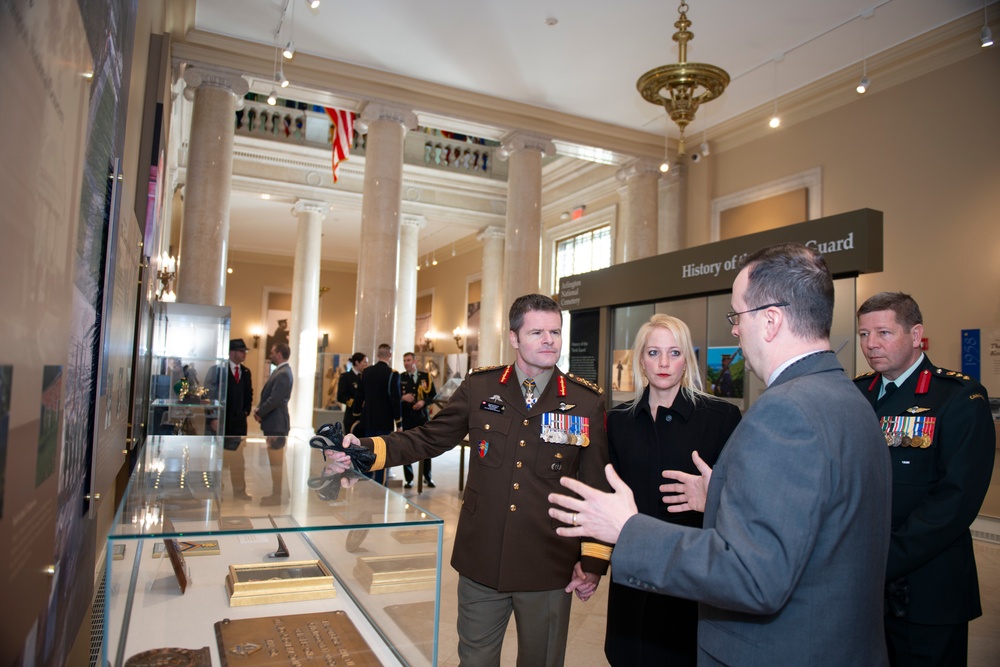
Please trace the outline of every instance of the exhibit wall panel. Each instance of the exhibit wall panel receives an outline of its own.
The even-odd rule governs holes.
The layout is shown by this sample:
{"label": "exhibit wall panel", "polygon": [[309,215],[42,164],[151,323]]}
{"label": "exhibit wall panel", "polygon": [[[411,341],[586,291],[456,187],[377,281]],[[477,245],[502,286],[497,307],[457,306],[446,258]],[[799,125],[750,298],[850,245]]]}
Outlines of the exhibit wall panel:
{"label": "exhibit wall panel", "polygon": [[[711,200],[816,168],[822,168],[822,216],[869,206],[884,213],[884,271],[858,277],[857,303],[882,290],[901,290],[913,295],[923,310],[930,357],[936,364],[955,369],[961,368],[961,329],[981,329],[986,340],[1000,321],[1000,236],[995,232],[1000,206],[1000,132],[996,131],[1000,105],[1000,49],[986,49],[962,61],[885,90],[874,89],[856,102],[800,123],[784,126],[766,137],[726,151],[717,151],[690,170],[688,246],[709,242]],[[927,95],[928,90],[963,90],[960,104],[946,96]],[[983,377],[992,395],[1000,394],[996,380]],[[862,361],[858,371],[868,370]]]}

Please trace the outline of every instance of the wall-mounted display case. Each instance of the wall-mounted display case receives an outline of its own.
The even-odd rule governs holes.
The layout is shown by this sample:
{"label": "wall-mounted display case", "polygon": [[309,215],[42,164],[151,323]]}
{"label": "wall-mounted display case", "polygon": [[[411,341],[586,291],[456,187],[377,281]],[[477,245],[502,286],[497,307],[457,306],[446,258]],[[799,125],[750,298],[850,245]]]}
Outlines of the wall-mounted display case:
{"label": "wall-mounted display case", "polygon": [[156,302],[154,306],[151,358],[152,368],[147,432],[156,435],[211,435],[224,432],[225,404],[226,399],[230,321],[230,308],[179,303]]}
{"label": "wall-mounted display case", "polygon": [[237,447],[213,436],[150,436],[142,449],[108,539],[104,663],[120,667],[133,657],[140,661],[173,657],[204,661],[184,664],[253,665],[313,660],[336,659],[338,665],[436,665],[443,522],[397,494],[355,472],[326,464],[321,451],[294,437],[283,439],[243,438]]}

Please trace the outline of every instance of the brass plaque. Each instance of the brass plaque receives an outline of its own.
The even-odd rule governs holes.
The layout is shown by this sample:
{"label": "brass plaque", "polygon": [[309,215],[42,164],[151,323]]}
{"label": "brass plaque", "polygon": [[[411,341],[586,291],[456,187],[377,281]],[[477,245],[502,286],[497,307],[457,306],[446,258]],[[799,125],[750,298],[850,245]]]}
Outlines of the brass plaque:
{"label": "brass plaque", "polygon": [[359,667],[378,667],[382,665],[344,610],[320,613],[232,620],[227,619],[214,624],[222,667],[265,667],[309,664],[352,665]]}
{"label": "brass plaque", "polygon": [[230,606],[244,606],[282,602],[331,598],[336,596],[333,576],[323,562],[317,560],[264,563],[241,565],[231,565],[225,581],[230,598]]}
{"label": "brass plaque", "polygon": [[126,660],[125,667],[211,667],[212,663],[209,646],[198,649],[172,648],[158,648],[139,653]]}
{"label": "brass plaque", "polygon": [[356,579],[367,588],[370,594],[379,594],[432,589],[436,586],[437,566],[437,553],[424,553],[384,556],[358,557],[354,573]]}

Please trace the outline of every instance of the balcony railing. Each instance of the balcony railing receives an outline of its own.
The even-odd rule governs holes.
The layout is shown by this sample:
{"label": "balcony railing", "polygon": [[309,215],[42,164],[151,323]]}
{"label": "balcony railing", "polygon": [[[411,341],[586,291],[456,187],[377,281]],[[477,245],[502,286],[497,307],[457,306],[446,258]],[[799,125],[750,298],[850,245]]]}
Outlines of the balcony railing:
{"label": "balcony railing", "polygon": [[[404,146],[404,163],[497,180],[507,180],[507,163],[497,161],[495,154],[497,146],[475,138],[427,129],[407,133]],[[263,101],[251,100],[248,95],[243,107],[235,113],[234,126],[236,135],[266,139],[288,144],[328,149],[332,142],[332,123],[325,112],[286,106],[272,106]],[[351,155],[364,155],[367,136],[354,133]]]}

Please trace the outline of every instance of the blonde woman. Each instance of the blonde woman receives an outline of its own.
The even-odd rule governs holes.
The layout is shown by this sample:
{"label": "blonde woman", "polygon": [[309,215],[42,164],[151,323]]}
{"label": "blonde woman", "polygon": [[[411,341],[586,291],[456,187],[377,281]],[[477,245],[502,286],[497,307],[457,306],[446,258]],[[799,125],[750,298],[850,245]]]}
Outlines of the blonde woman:
{"label": "blonde woman", "polygon": [[[737,407],[704,392],[688,326],[681,319],[657,313],[637,331],[631,355],[631,368],[635,389],[635,398],[610,410],[607,419],[610,459],[617,473],[631,488],[639,512],[673,523],[701,528],[703,515],[697,511],[669,512],[660,487],[665,482],[662,471],[671,470],[699,474],[691,455],[695,450],[706,464],[712,467],[741,417]],[[605,655],[614,667],[650,665],[696,665],[698,610],[695,602],[610,583]]]}

